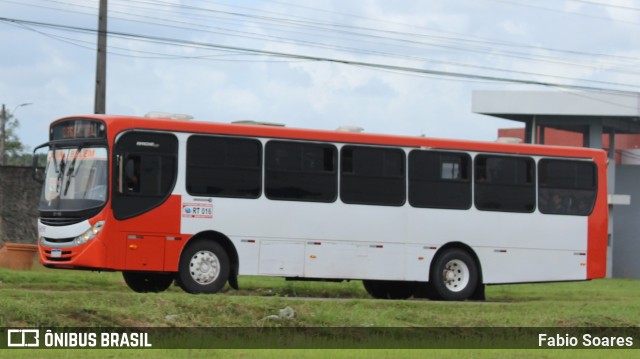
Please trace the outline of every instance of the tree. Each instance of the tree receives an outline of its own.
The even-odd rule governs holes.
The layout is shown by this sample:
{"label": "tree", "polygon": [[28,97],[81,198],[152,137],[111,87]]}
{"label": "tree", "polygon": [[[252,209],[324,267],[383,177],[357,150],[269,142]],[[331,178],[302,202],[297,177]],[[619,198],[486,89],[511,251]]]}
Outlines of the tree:
{"label": "tree", "polygon": [[16,132],[20,125],[19,120],[13,116],[13,114],[6,110],[3,104],[0,116],[0,141],[0,165],[13,164],[19,164],[15,162],[24,156],[26,151],[28,151],[28,147],[21,142]]}

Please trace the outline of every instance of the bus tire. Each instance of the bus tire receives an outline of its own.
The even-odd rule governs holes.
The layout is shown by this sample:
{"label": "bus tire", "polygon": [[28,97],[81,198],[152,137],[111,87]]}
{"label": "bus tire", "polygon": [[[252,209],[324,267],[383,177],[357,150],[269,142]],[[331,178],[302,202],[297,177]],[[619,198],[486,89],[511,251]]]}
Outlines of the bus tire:
{"label": "bus tire", "polygon": [[129,288],[138,293],[146,293],[150,292],[157,293],[165,291],[170,287],[174,280],[173,274],[167,273],[141,272],[125,271],[122,272],[125,282]]}
{"label": "bus tire", "polygon": [[470,298],[476,290],[478,284],[479,272],[478,267],[475,261],[467,251],[457,248],[450,248],[441,253],[435,260],[430,277],[431,286],[437,298],[450,301],[462,301]]}
{"label": "bus tire", "polygon": [[209,240],[197,240],[186,247],[181,256],[178,274],[178,283],[184,291],[194,294],[204,293],[211,294],[219,292],[224,286],[229,277],[230,271],[230,263],[228,255],[224,249],[219,243]]}
{"label": "bus tire", "polygon": [[416,286],[415,282],[397,281],[364,280],[362,281],[365,289],[373,298],[380,299],[407,299],[413,295]]}

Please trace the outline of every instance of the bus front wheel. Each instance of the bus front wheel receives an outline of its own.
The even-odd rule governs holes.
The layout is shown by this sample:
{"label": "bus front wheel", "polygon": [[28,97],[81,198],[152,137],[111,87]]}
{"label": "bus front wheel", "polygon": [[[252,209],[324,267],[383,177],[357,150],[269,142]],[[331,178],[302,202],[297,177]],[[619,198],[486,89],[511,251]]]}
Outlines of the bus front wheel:
{"label": "bus front wheel", "polygon": [[178,283],[184,291],[195,294],[202,293],[214,294],[218,292],[223,288],[229,277],[230,271],[230,263],[228,255],[222,246],[216,242],[208,240],[198,240],[189,245],[182,253],[179,266],[178,279]]}
{"label": "bus front wheel", "polygon": [[126,271],[122,273],[126,284],[131,289],[136,292],[141,293],[153,292],[157,293],[162,292],[169,288],[174,279],[174,275],[167,273],[141,272],[130,272]]}
{"label": "bus front wheel", "polygon": [[430,281],[433,290],[439,299],[454,301],[460,301],[468,299],[472,296],[478,285],[479,272],[478,267],[475,261],[469,253],[459,248],[450,248],[441,253],[436,259],[432,268]]}

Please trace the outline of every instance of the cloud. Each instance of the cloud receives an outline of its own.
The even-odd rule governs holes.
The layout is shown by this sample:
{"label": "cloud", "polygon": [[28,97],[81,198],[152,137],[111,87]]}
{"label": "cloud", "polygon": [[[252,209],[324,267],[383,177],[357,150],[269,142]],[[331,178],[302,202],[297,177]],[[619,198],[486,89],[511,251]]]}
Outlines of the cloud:
{"label": "cloud", "polygon": [[[617,22],[626,23],[633,23],[637,24],[640,23],[640,12],[631,9],[637,9],[635,1],[627,0],[620,0],[615,3],[615,6],[606,7],[606,14],[613,20]],[[634,29],[637,30],[637,27]]]}
{"label": "cloud", "polygon": [[238,120],[250,120],[255,118],[260,115],[263,111],[264,106],[263,101],[260,96],[248,89],[228,88],[214,91],[210,98],[212,111],[213,113],[220,112],[233,112]]}
{"label": "cloud", "polygon": [[512,35],[524,35],[528,33],[526,26],[526,25],[521,22],[517,22],[513,20],[509,19],[506,20],[502,21],[501,21],[499,25],[503,30]]}
{"label": "cloud", "polygon": [[[613,8],[600,8],[598,14],[619,21],[615,23],[572,14],[594,13],[595,7],[571,2],[556,5],[557,11],[544,11],[522,6],[482,2],[385,1],[381,0],[327,1],[302,1],[289,5],[279,2],[225,3],[199,3],[195,6],[209,8],[206,12],[176,8],[155,7],[143,12],[144,5],[129,3],[112,7],[110,30],[150,34],[193,41],[427,69],[532,79],[561,80],[557,78],[532,76],[524,72],[570,77],[566,82],[577,82],[582,79],[635,83],[639,79],[625,60],[593,55],[589,57],[545,50],[551,48],[636,57],[639,40],[624,21],[638,22],[637,13]],[[503,89],[522,88],[511,85],[419,76],[318,61],[302,61],[262,56],[241,56],[220,50],[116,39],[109,39],[111,53],[108,58],[107,109],[110,113],[142,115],[151,110],[192,114],[199,119],[226,122],[243,119],[285,123],[294,127],[331,129],[347,124],[362,126],[369,132],[469,139],[494,140],[499,127],[513,127],[513,123],[471,113],[471,92],[475,89]],[[18,103],[31,102],[35,105],[20,109],[18,114],[24,126],[18,134],[31,146],[46,141],[48,122],[66,115],[92,112],[95,75],[95,52],[0,22],[0,42],[9,53],[0,58],[0,96],[10,109]],[[84,15],[68,11],[70,7],[54,11],[34,7],[26,3],[0,3],[2,16],[95,27],[95,15],[83,7]],[[85,46],[93,47],[94,35],[59,32],[55,34],[89,42]],[[158,54],[173,55],[173,59],[161,58]],[[507,71],[489,71],[489,67]],[[192,32],[181,28],[193,26]],[[245,16],[232,16],[231,11]]]}

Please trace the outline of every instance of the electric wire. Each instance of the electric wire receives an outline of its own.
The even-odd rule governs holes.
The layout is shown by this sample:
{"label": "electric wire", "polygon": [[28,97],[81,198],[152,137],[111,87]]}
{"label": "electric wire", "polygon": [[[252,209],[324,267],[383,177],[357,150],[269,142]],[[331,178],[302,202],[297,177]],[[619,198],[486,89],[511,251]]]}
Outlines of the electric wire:
{"label": "electric wire", "polygon": [[[222,34],[242,37],[252,39],[259,39],[274,40],[278,42],[290,43],[315,48],[336,49],[342,51],[354,53],[369,54],[388,57],[400,57],[411,60],[428,62],[445,65],[453,65],[461,67],[484,70],[538,76],[542,76],[559,79],[571,80],[571,78],[562,76],[533,73],[525,71],[518,71],[486,66],[473,65],[465,63],[438,60],[421,57],[404,55],[399,55],[387,52],[342,46],[330,45],[314,42],[306,41],[270,36],[262,36],[256,37],[255,34],[233,30],[223,29],[217,28],[223,32],[213,31],[208,31],[208,33]],[[575,67],[584,67],[601,71],[605,70],[602,65],[596,66],[572,62],[548,60],[555,63],[563,64]],[[614,68],[606,68],[607,71],[634,75],[640,74],[636,71],[626,70]],[[509,56],[523,59],[529,61],[537,61],[540,59],[528,58],[523,54],[506,54],[502,53],[497,55],[504,56]],[[450,46],[436,44],[435,46],[441,46],[464,51],[477,51],[479,50],[458,48]],[[605,81],[591,80],[582,80],[589,82],[605,84],[612,84]],[[178,26],[173,26],[164,24],[164,26],[179,29],[189,29],[188,27]],[[138,16],[160,21],[166,20],[142,15],[136,15]],[[156,25],[161,25],[158,23],[143,21],[145,23]],[[155,3],[174,5],[161,1],[156,1]],[[64,3],[60,1],[48,0],[47,2]],[[150,3],[147,1],[143,1],[139,0],[133,2]],[[137,23],[142,22],[139,20],[135,20]],[[488,49],[481,49],[486,52]]]}
{"label": "electric wire", "polygon": [[[169,19],[156,16],[128,13],[118,10],[114,11],[120,15],[114,18],[121,21],[133,21],[150,25],[161,26],[165,29],[175,29],[191,31],[202,31],[209,34],[240,37],[245,39],[267,41],[276,44],[293,44],[311,49],[337,50],[350,55],[357,54],[417,61],[450,67],[452,66],[477,70],[529,76],[564,81],[576,81],[609,86],[626,87],[632,89],[638,89],[635,84],[589,79],[583,79],[574,77],[509,69],[428,58],[421,56],[402,54],[356,47],[322,43],[295,38],[260,34],[217,27],[180,20]],[[299,27],[316,31],[326,31],[335,27],[335,24],[330,24],[306,18],[295,17],[285,18],[269,16],[256,16],[207,8],[170,3],[164,1],[130,0],[127,4],[161,5],[169,9],[175,7],[197,12],[220,13],[263,21],[271,21],[282,25]],[[341,34],[356,37],[363,37],[388,42],[398,42],[418,45],[418,47],[404,47],[416,52],[425,46],[433,46],[447,49],[472,53],[488,52],[492,48],[477,45],[464,47],[455,45],[417,41],[394,37],[382,36],[375,33],[363,33],[343,30],[339,25],[340,30],[331,30]],[[546,56],[535,56],[525,53],[498,51],[489,56],[504,56],[530,61],[541,61],[574,67],[588,68],[597,71],[613,72],[634,75],[640,74],[636,71],[613,67],[612,63],[593,65],[563,59],[559,60]],[[132,52],[131,57],[162,58],[210,58],[211,55],[186,56],[156,52],[146,54],[147,56],[136,55],[133,53],[143,53],[133,49],[118,48],[108,45],[113,49]],[[45,2],[68,6],[76,6],[93,11],[96,8],[87,5],[57,0],[44,0]],[[202,48],[186,42],[180,43],[179,39],[173,39],[165,45]],[[151,41],[151,37],[145,40],[141,33],[138,37],[128,37],[138,41]],[[621,60],[638,60],[631,57],[611,57]],[[355,27],[360,31],[373,31],[373,28]],[[127,56],[125,52],[110,51],[119,56]],[[149,8],[135,5],[138,10],[149,10]],[[499,76],[473,74],[479,76],[499,78]],[[310,10],[332,12],[305,6]],[[339,13],[346,16],[358,16],[345,13]],[[333,38],[337,40],[349,41],[343,38]],[[92,15],[81,11],[76,13]],[[276,3],[287,4],[279,1],[272,1]],[[249,9],[251,8],[234,6],[238,8]],[[274,55],[262,54],[262,56],[276,56]],[[121,16],[130,16],[134,18],[125,18]],[[67,42],[74,41],[66,37]],[[450,39],[455,42],[462,39]],[[180,25],[169,25],[168,22]],[[586,56],[586,52],[578,54]],[[223,5],[233,7],[233,5],[225,4]],[[392,32],[399,34],[408,33]],[[313,34],[301,34],[309,36]],[[530,80],[534,82],[546,82]]]}
{"label": "electric wire", "polygon": [[[223,11],[214,9],[177,4],[160,1],[130,0],[126,2],[127,8],[134,8],[148,12],[161,10],[156,8],[132,6],[133,3],[152,5],[160,5],[168,8],[163,12],[171,15],[171,18],[154,18],[162,23],[154,24],[161,26],[171,22],[208,28],[214,28],[210,26],[175,20],[175,12],[170,12],[169,8],[195,10],[210,13],[218,13],[231,16],[242,16],[245,20],[258,21],[263,25],[265,20],[279,27],[297,27],[320,31],[331,30],[352,36],[369,37],[379,40],[400,42],[467,52],[485,54],[489,52],[495,56],[503,56],[522,59],[530,61],[546,61],[554,63],[601,69],[601,67],[591,65],[591,59],[595,56],[599,58],[602,65],[637,66],[640,61],[639,58],[576,51],[564,50],[489,40],[475,40],[468,38],[457,38],[393,31],[387,31],[369,27],[357,27],[332,23],[328,23],[306,18],[296,17],[281,18],[260,16]],[[589,63],[578,63],[554,56],[500,50],[496,51],[495,46],[505,46],[526,48],[532,50],[555,52],[589,57]],[[393,34],[409,38],[398,38],[351,31],[344,31],[335,30],[336,27],[379,33]],[[410,40],[416,37],[430,39],[436,42],[426,43],[422,41]],[[612,69],[608,70],[615,72],[638,74],[635,71]],[[442,43],[442,41],[460,42],[465,46]],[[54,0],[41,0],[52,3],[69,4],[62,1]],[[137,17],[145,16],[139,14],[127,13],[120,11],[119,13]],[[631,63],[613,63],[612,60],[634,61]],[[225,4],[225,6],[254,10],[256,9]],[[227,18],[213,17],[218,21],[234,21]],[[216,27],[217,30],[236,32],[238,31]],[[257,34],[244,32],[248,36]],[[606,59],[606,63],[602,63],[602,59]],[[77,6],[87,6],[85,5],[73,4]],[[362,17],[355,15],[350,15],[358,18]],[[322,39],[326,39],[325,33]],[[202,15],[197,18],[202,19]]]}
{"label": "electric wire", "polygon": [[[166,37],[146,35],[114,31],[108,31],[108,35],[122,38],[143,40],[157,43],[192,46],[202,48],[210,48],[244,52],[248,54],[260,54],[292,59],[319,61],[366,67],[400,71],[411,73],[427,74],[445,77],[460,78],[491,81],[543,86],[561,88],[565,88],[632,95],[636,96],[637,92],[612,88],[558,83],[526,79],[501,77],[449,71],[436,70],[359,61],[327,57],[323,57],[265,50],[250,48],[176,39]],[[86,33],[98,33],[95,29],[73,26],[40,22],[0,17],[0,22],[5,22],[72,31]],[[632,85],[606,82],[619,86],[630,86]]]}

